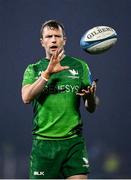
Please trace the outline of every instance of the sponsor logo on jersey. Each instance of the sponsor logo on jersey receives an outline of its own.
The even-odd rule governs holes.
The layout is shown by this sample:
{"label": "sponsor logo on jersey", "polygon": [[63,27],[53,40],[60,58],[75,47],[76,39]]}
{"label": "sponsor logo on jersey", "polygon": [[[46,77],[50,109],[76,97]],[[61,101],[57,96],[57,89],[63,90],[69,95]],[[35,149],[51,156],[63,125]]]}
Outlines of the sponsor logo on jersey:
{"label": "sponsor logo on jersey", "polygon": [[34,175],[39,176],[44,176],[44,171],[34,171]]}
{"label": "sponsor logo on jersey", "polygon": [[38,76],[40,76],[41,75],[43,71],[39,71]]}
{"label": "sponsor logo on jersey", "polygon": [[79,89],[79,86],[77,85],[73,85],[75,86],[70,85],[66,84],[68,85],[60,85],[58,86],[58,90],[64,90],[64,92],[73,92],[77,93]]}
{"label": "sponsor logo on jersey", "polygon": [[82,158],[84,162],[83,167],[87,167],[88,169],[89,165],[89,160],[88,162],[87,158],[84,157]]}
{"label": "sponsor logo on jersey", "polygon": [[37,78],[36,76],[35,79],[37,80],[41,75],[43,71],[39,71],[38,74]]}
{"label": "sponsor logo on jersey", "polygon": [[50,92],[51,93],[61,93],[66,92],[67,93],[71,92],[74,93],[72,92],[77,93],[79,90],[79,86],[77,85],[73,85],[75,86],[68,84],[64,85],[60,85],[56,86],[52,85],[45,86],[44,91],[46,93]]}

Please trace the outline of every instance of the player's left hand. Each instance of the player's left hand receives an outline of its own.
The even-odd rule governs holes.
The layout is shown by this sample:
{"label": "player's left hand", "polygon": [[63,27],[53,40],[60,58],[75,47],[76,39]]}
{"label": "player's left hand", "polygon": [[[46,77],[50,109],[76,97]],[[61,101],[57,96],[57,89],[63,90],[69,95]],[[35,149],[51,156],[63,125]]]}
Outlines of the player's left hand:
{"label": "player's left hand", "polygon": [[96,89],[96,82],[99,80],[95,81],[97,80],[94,80],[91,85],[86,88],[88,89],[82,89],[81,92],[76,93],[76,95],[85,96],[86,96],[89,97],[87,96],[95,95]]}

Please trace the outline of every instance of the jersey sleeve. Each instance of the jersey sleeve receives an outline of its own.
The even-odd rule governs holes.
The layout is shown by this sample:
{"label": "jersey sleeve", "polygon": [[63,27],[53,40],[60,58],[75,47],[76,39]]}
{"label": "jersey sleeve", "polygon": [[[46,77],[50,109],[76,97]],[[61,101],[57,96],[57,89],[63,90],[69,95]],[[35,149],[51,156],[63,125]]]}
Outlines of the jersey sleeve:
{"label": "jersey sleeve", "polygon": [[23,76],[22,86],[29,84],[32,84],[35,80],[35,74],[34,70],[33,65],[29,65],[26,69]]}
{"label": "jersey sleeve", "polygon": [[91,77],[91,72],[87,64],[85,62],[83,65],[83,70],[82,83],[84,87],[86,87],[90,85],[91,85],[92,82]]}

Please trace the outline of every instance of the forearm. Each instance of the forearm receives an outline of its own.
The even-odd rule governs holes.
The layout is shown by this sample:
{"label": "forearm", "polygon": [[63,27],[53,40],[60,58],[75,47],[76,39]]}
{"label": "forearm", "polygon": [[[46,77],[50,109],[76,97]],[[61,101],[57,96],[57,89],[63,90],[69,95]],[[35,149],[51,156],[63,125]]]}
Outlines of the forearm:
{"label": "forearm", "polygon": [[95,111],[96,107],[96,96],[93,94],[89,96],[84,98],[85,106],[87,110],[91,113],[93,113]]}
{"label": "forearm", "polygon": [[22,88],[22,98],[23,102],[27,104],[29,103],[37,96],[43,91],[43,89],[45,86],[47,82],[46,78],[47,79],[49,79],[49,75],[43,74],[45,75],[40,77],[32,84],[26,85],[23,87]]}

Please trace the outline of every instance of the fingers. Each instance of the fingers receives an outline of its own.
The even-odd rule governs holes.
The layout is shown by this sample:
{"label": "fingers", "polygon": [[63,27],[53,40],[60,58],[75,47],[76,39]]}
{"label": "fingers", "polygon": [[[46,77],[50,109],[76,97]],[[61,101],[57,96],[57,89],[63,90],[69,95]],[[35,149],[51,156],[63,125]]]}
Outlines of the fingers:
{"label": "fingers", "polygon": [[95,89],[95,85],[90,85],[92,86],[88,86],[87,89],[87,93],[94,93],[96,88]]}
{"label": "fingers", "polygon": [[76,93],[76,95],[82,96],[86,95],[83,93]]}
{"label": "fingers", "polygon": [[51,59],[54,60],[58,61],[59,62],[62,58],[64,54],[64,49],[62,48],[60,48],[53,54]]}
{"label": "fingers", "polygon": [[58,61],[62,61],[60,60],[62,59],[64,54],[64,50],[61,50],[58,55]]}
{"label": "fingers", "polygon": [[69,66],[61,66],[62,68],[62,70],[69,69]]}
{"label": "fingers", "polygon": [[90,89],[90,92],[93,93],[96,91],[96,84],[98,80],[99,79],[97,79],[93,81],[92,84],[89,89]]}
{"label": "fingers", "polygon": [[92,85],[87,87],[87,89],[82,89],[81,92],[76,93],[76,95],[84,96],[87,95],[94,94],[96,91],[96,83],[97,82],[93,81]]}
{"label": "fingers", "polygon": [[92,83],[92,88],[94,92],[96,91],[96,87],[97,83],[99,80],[100,79],[95,79]]}
{"label": "fingers", "polygon": [[94,93],[96,90],[96,85],[92,85],[89,89],[91,93]]}
{"label": "fingers", "polygon": [[82,89],[82,91],[78,93],[76,93],[76,95],[85,96],[83,95],[89,94],[89,90],[87,89],[88,90]]}

